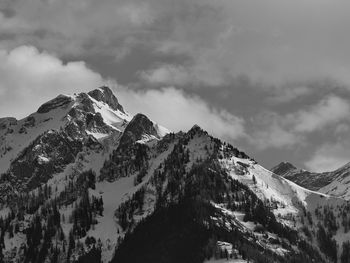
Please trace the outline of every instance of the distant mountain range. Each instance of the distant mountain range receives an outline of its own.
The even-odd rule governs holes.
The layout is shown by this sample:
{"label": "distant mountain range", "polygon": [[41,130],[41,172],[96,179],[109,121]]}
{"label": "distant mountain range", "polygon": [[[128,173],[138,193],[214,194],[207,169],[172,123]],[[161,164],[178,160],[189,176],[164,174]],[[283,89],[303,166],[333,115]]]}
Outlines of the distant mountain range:
{"label": "distant mountain range", "polygon": [[277,174],[282,176],[287,179],[294,182],[299,185],[311,190],[317,191],[334,196],[340,197],[349,200],[350,198],[350,162],[334,171],[330,172],[317,173],[304,170],[296,168],[295,166],[287,162],[281,162],[280,164],[272,168],[271,171]]}
{"label": "distant mountain range", "polygon": [[350,164],[330,173],[312,173],[298,169],[289,163],[281,163],[270,171],[261,166],[252,158],[235,147],[212,136],[195,124],[189,131],[174,133],[140,113],[134,116],[128,113],[108,87],[101,87],[89,92],[70,95],[61,95],[41,105],[37,111],[20,120],[10,117],[0,118],[0,262],[84,262],[149,263],[254,262],[346,262],[350,253],[350,228],[348,178]]}

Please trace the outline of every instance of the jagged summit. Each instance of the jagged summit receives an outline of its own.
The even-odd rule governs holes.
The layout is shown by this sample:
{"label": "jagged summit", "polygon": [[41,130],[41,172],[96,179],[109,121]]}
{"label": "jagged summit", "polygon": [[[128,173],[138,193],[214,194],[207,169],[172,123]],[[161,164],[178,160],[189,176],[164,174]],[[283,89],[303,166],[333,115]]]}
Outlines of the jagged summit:
{"label": "jagged summit", "polygon": [[76,95],[67,95],[63,94],[59,95],[53,99],[48,101],[43,104],[38,108],[37,113],[47,113],[52,110],[62,107],[69,106],[67,105],[79,99],[84,105],[92,104],[91,98],[99,102],[105,103],[113,110],[122,112],[122,113],[126,114],[123,107],[115,96],[110,88],[105,86],[98,88],[86,93],[83,92]]}
{"label": "jagged summit", "polygon": [[67,135],[71,140],[83,142],[84,146],[88,144],[94,144],[94,140],[103,141],[101,140],[121,134],[132,117],[126,113],[111,90],[107,87],[102,87],[87,93],[83,92],[77,94],[67,95],[62,94],[42,104],[36,112],[20,120],[13,118],[0,118],[0,174],[6,172],[10,167],[13,160],[23,151],[30,151],[32,142],[50,130],[58,131],[64,139]]}
{"label": "jagged summit", "polygon": [[[337,234],[334,226],[345,226],[344,215],[348,210],[341,199],[308,190],[263,168],[255,161],[232,145],[210,135],[198,125],[194,125],[188,132],[171,132],[141,113],[131,116],[126,112],[108,87],[102,87],[91,91],[70,95],[61,95],[41,105],[38,111],[20,120],[9,118],[0,118],[0,218],[0,262],[91,262],[96,263],[119,262],[165,262],[220,262],[209,258],[223,256],[227,259],[234,256],[239,260],[249,257],[249,262],[312,262],[329,263],[318,250],[312,248],[318,241],[318,225],[332,228],[330,233]],[[295,174],[298,169],[287,161],[274,168],[277,173],[289,173],[295,182],[316,187],[320,186],[318,176],[306,172]],[[338,178],[345,180],[350,167],[349,163],[338,170]],[[326,216],[333,220],[327,209],[340,212],[334,216],[340,219],[326,224],[323,220]],[[341,240],[349,240],[350,234],[341,230]]]}
{"label": "jagged summit", "polygon": [[117,98],[114,95],[112,91],[109,87],[105,86],[101,87],[92,91],[88,92],[88,95],[98,101],[103,102],[109,105],[112,109],[121,111],[121,112],[125,113],[123,108],[121,104],[119,103]]}

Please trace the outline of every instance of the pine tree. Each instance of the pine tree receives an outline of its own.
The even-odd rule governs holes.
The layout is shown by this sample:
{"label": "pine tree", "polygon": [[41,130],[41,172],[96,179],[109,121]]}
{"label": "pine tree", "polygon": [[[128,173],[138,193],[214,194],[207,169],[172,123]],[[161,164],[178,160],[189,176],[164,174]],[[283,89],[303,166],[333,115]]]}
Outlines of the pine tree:
{"label": "pine tree", "polygon": [[255,176],[253,174],[252,179],[254,184],[258,183],[257,182]]}

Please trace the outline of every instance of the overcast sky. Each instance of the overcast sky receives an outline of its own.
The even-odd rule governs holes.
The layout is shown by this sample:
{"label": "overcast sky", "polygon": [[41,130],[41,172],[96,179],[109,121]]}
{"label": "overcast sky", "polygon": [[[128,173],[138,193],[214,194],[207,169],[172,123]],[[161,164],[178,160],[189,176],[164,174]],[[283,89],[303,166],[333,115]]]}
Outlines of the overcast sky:
{"label": "overcast sky", "polygon": [[90,90],[101,85],[111,85],[124,107],[131,113],[144,112],[154,120],[173,130],[186,130],[196,123],[214,135],[233,143],[268,168],[282,161],[290,161],[299,167],[315,171],[325,171],[335,169],[350,161],[350,0],[214,0],[32,0],[0,0],[0,115],[21,118],[36,110],[40,104],[62,93],[70,93]]}

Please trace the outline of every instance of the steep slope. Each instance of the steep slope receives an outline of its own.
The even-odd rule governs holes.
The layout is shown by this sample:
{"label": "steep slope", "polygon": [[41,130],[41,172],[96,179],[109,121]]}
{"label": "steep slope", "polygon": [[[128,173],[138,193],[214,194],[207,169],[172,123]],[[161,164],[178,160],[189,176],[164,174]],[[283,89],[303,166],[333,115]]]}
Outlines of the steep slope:
{"label": "steep slope", "polygon": [[243,182],[251,187],[260,198],[268,199],[277,204],[276,208],[274,211],[276,215],[278,214],[285,215],[289,213],[296,214],[299,212],[299,205],[316,207],[320,201],[320,204],[324,203],[324,199],[329,199],[330,197],[323,194],[306,189],[282,177],[277,175],[261,166],[254,161],[247,159],[241,159],[233,157],[233,158],[224,160],[223,163],[229,171],[232,177]]}
{"label": "steep slope", "polygon": [[[71,217],[77,211],[66,205],[79,205],[85,197],[88,189],[93,185],[106,201],[105,205],[106,217],[102,217],[100,226],[113,225],[114,212],[118,205],[118,196],[135,191],[133,178],[126,180],[126,184],[121,183],[109,185],[105,182],[97,183],[96,187],[94,182],[104,164],[121,141],[120,147],[139,141],[141,143],[157,140],[168,133],[167,129],[149,120],[146,116],[139,114],[133,117],[126,113],[109,88],[103,87],[87,93],[82,93],[71,95],[61,95],[39,107],[37,112],[22,120],[17,121],[13,118],[1,118],[1,143],[2,155],[0,159],[3,171],[0,182],[1,195],[1,204],[0,215],[7,223],[0,220],[0,227],[5,235],[0,235],[4,243],[5,256],[8,260],[18,255],[18,261],[34,259],[34,252],[26,255],[24,248],[31,249],[41,249],[30,246],[26,237],[22,235],[5,234],[4,230],[15,225],[26,231],[36,219],[36,214],[41,213],[43,207],[52,207],[58,213],[69,220],[60,224],[61,228],[51,230],[57,234],[69,236],[72,226]],[[103,256],[106,260],[110,259],[115,246],[117,237],[114,232],[102,230],[99,234],[105,252]],[[17,214],[25,214],[25,218],[13,218]],[[46,214],[41,221],[49,220]],[[100,228],[96,226],[95,230],[99,232]],[[126,187],[130,180],[130,188]],[[61,249],[64,244],[58,244]]]}
{"label": "steep slope", "polygon": [[[119,207],[116,215],[122,231],[126,233],[117,250],[112,262],[200,262],[214,255],[219,242],[226,242],[239,249],[237,257],[249,257],[257,262],[273,261],[278,262],[311,262],[316,259],[320,262],[326,261],[310,241],[296,242],[299,238],[305,237],[294,231],[303,227],[307,210],[310,220],[320,221],[314,216],[314,209],[322,207],[334,207],[344,204],[343,200],[331,197],[305,189],[263,168],[242,152],[210,136],[196,126],[187,133],[167,136],[163,140],[175,139],[174,149],[149,179],[149,172],[142,182],[142,187]],[[131,252],[135,247],[139,248],[137,254]],[[315,227],[306,222],[311,230]],[[150,243],[144,244],[146,236]],[[190,252],[184,248],[193,248]],[[265,250],[264,257],[260,254]],[[188,227],[192,228],[193,232],[189,231]],[[292,248],[298,244],[298,249]]]}

